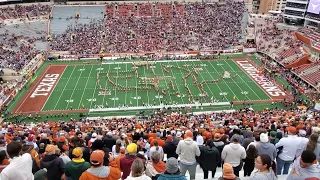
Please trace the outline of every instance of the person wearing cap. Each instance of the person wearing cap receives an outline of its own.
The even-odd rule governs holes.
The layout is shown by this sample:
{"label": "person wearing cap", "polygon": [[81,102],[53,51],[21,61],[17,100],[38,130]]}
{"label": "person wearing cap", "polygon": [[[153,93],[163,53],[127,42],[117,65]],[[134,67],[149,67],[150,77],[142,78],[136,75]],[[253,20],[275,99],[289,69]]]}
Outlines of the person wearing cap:
{"label": "person wearing cap", "polygon": [[116,180],[120,179],[121,175],[121,172],[117,166],[117,165],[113,158],[111,153],[109,153],[109,166],[104,166],[104,159],[105,155],[104,151],[100,150],[94,150],[90,156],[90,160],[91,166],[90,168],[83,172],[79,179],[80,180]]}
{"label": "person wearing cap", "polygon": [[230,165],[232,164],[226,163],[223,164],[223,170],[222,168],[223,172],[222,177],[218,177],[220,178],[217,180],[239,180],[241,179],[237,177],[234,172],[234,168]]}
{"label": "person wearing cap", "polygon": [[159,175],[157,180],[187,180],[186,176],[180,173],[178,161],[176,158],[172,157],[170,158],[168,158],[166,162],[166,169],[164,173]]}
{"label": "person wearing cap", "polygon": [[34,136],[31,134],[29,134],[27,140],[27,144],[32,145],[33,145],[35,150],[38,150],[38,146],[34,141]]}
{"label": "person wearing cap", "polygon": [[194,141],[193,140],[193,133],[189,130],[187,130],[185,134],[185,139],[180,141],[177,147],[176,152],[180,157],[180,166],[181,172],[184,176],[188,170],[190,175],[190,179],[195,179],[196,169],[197,164],[196,157],[199,157],[201,153],[198,144]]}
{"label": "person wearing cap", "polygon": [[274,145],[279,142],[279,139],[277,137],[277,132],[275,131],[270,131],[270,133],[269,142],[273,144]]}
{"label": "person wearing cap", "polygon": [[83,157],[83,152],[82,148],[78,147],[74,149],[73,149],[72,153],[73,157],[71,161],[66,164],[65,169],[65,175],[72,178],[72,180],[78,180],[83,172],[87,170],[91,166],[90,163],[86,162],[85,161],[82,157]]}
{"label": "person wearing cap", "polygon": [[108,131],[103,139],[104,145],[111,150],[113,150],[113,146],[116,145],[116,140],[113,136],[112,132],[109,131],[109,133]]}
{"label": "person wearing cap", "polygon": [[[214,135],[213,142],[212,142],[214,147],[216,147],[219,151],[220,156],[222,152],[225,145],[225,144],[221,139],[221,134],[219,133],[215,133]],[[217,162],[217,166],[220,167],[222,166],[222,162],[221,158],[218,159],[221,161]]]}
{"label": "person wearing cap", "polygon": [[167,159],[171,158],[169,157],[173,157],[177,159],[178,159],[178,155],[176,153],[177,144],[175,144],[173,140],[173,136],[172,135],[168,135],[167,138],[166,142],[163,148],[164,153],[167,154]]}
{"label": "person wearing cap", "polygon": [[261,133],[260,136],[260,142],[255,145],[257,146],[255,146],[258,153],[258,155],[265,154],[269,155],[269,157],[270,157],[272,161],[274,161],[277,155],[277,152],[275,146],[269,142],[268,135],[265,133]]}
{"label": "person wearing cap", "polygon": [[122,180],[126,179],[129,175],[131,170],[131,166],[135,159],[137,159],[137,145],[134,143],[132,143],[128,145],[126,149],[127,153],[125,157],[121,159],[120,160],[120,168],[123,173],[121,179],[122,177]]}
{"label": "person wearing cap", "polygon": [[281,148],[282,146],[282,152],[278,155],[277,160],[277,174],[279,175],[284,174],[288,174],[288,171],[290,166],[293,162],[293,161],[297,156],[297,154],[302,147],[301,148],[301,143],[300,139],[296,136],[296,128],[292,126],[291,126],[289,127],[288,128],[288,137],[281,138],[277,144],[276,143],[276,148]]}
{"label": "person wearing cap", "polygon": [[204,179],[208,179],[208,172],[211,171],[212,173],[212,178],[214,178],[216,170],[217,167],[219,162],[221,162],[220,158],[221,159],[219,151],[216,147],[213,146],[212,140],[207,140],[205,146],[199,146],[201,153],[200,157],[198,158],[197,159],[198,162],[203,170],[204,174]]}
{"label": "person wearing cap", "polygon": [[22,155],[20,155],[21,149],[22,151],[22,146],[20,142],[16,142],[12,141],[7,146],[6,150],[7,154],[7,158],[9,158],[10,164],[2,170],[0,177],[1,180],[33,180],[34,178],[33,174],[32,173],[32,159],[30,154],[26,153]]}
{"label": "person wearing cap", "polygon": [[88,142],[88,147],[91,147],[92,143],[96,140],[97,140],[97,133],[93,132],[95,133],[92,133],[91,138]]}
{"label": "person wearing cap", "polygon": [[241,146],[239,141],[240,137],[238,134],[234,134],[233,137],[233,142],[225,146],[222,152],[221,157],[224,161],[226,163],[230,163],[233,168],[234,174],[239,177],[239,171],[241,170],[242,166],[242,160],[246,158],[246,152],[244,148],[244,147]]}
{"label": "person wearing cap", "polygon": [[299,129],[298,134],[298,138],[300,139],[302,148],[299,148],[297,154],[297,156],[300,156],[305,148],[303,147],[306,147],[309,141],[309,140],[310,139],[306,138],[306,131],[303,129]]}
{"label": "person wearing cap", "polygon": [[292,165],[291,172],[288,174],[287,179],[288,180],[305,180],[309,178],[319,178],[320,176],[320,167],[316,160],[316,155],[311,151],[306,150],[302,152],[301,156],[296,159]]}
{"label": "person wearing cap", "polygon": [[40,169],[46,168],[47,170],[48,180],[61,180],[64,175],[65,165],[63,161],[59,156],[60,151],[58,147],[54,145],[48,144],[46,147],[45,151],[45,155],[44,158],[41,159],[40,164]]}

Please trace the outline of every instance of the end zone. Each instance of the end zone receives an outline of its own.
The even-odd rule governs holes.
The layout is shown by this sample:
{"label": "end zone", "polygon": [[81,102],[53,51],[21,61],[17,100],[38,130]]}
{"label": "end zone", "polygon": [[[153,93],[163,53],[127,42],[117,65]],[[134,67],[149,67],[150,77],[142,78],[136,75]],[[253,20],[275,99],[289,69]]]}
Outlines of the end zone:
{"label": "end zone", "polygon": [[237,59],[232,59],[238,67],[242,69],[261,89],[269,96],[271,100],[276,101],[281,101],[287,98],[288,98],[287,92],[283,89],[280,85],[273,81],[271,81],[263,75],[258,75],[258,70],[255,64],[256,63],[253,63],[251,59],[245,58],[235,58]]}
{"label": "end zone", "polygon": [[16,106],[13,111],[15,113],[23,113],[40,112],[47,101],[54,88],[58,82],[63,73],[66,68],[66,65],[49,65],[46,69],[36,81],[37,82],[33,83],[27,92],[19,102]]}

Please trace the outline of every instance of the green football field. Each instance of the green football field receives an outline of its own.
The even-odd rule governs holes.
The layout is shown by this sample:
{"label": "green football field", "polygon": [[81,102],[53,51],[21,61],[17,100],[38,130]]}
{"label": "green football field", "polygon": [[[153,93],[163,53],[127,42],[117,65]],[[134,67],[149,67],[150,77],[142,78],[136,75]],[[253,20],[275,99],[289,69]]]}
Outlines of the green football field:
{"label": "green football field", "polygon": [[[142,66],[137,67],[136,73],[132,62],[113,62],[98,64],[68,65],[62,75],[59,81],[42,109],[43,111],[56,110],[97,109],[107,108],[155,106],[169,104],[176,104],[177,105],[195,103],[212,103],[213,101],[220,102],[260,100],[270,100],[270,98],[258,85],[231,60],[219,60],[209,61],[191,60],[189,61],[180,61],[156,62],[154,65]],[[230,79],[219,78],[226,71],[232,75]],[[196,78],[197,85],[193,84]],[[189,88],[190,94],[188,92],[187,88]],[[155,89],[158,88],[158,93]],[[212,83],[215,79],[216,82]],[[206,92],[207,96],[203,93]]]}

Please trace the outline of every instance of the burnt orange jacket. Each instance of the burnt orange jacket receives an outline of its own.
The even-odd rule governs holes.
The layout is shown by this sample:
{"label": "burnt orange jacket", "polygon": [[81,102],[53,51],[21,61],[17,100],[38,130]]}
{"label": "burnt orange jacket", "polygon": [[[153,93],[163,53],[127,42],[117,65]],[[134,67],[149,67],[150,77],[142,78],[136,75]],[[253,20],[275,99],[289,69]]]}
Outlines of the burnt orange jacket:
{"label": "burnt orange jacket", "polygon": [[109,164],[110,169],[110,173],[109,173],[108,177],[104,178],[99,177],[92,174],[87,171],[83,172],[79,179],[80,180],[117,180],[121,178],[121,172],[119,168],[118,168],[116,163],[115,161],[111,161]]}

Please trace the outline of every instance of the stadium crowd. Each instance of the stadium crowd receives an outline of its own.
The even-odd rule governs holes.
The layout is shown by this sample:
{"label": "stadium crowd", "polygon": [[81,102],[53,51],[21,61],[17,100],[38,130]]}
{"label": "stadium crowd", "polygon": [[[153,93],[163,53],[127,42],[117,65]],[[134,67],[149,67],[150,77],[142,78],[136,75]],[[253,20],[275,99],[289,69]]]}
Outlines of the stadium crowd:
{"label": "stadium crowd", "polygon": [[[83,51],[87,54],[97,54],[101,52],[114,53],[125,53],[129,52],[133,53],[142,52],[177,51],[200,50],[217,50],[226,49],[239,44],[239,36],[241,33],[241,23],[245,9],[243,2],[226,1],[226,4],[215,4],[193,3],[185,4],[183,10],[177,10],[170,4],[162,4],[162,8],[160,17],[155,15],[150,17],[142,16],[138,18],[133,16],[129,16],[129,10],[125,11],[119,11],[117,16],[107,15],[103,23],[99,21],[84,25],[79,23],[77,26],[68,28],[65,33],[59,35],[55,35],[51,44],[51,49],[65,51],[69,51],[73,54],[78,55],[83,55]],[[153,8],[143,9],[143,14],[152,14]],[[126,5],[118,5],[118,9],[127,9]],[[176,4],[177,8],[180,4]]]}
{"label": "stadium crowd", "polygon": [[320,175],[320,123],[320,114],[309,111],[293,110],[275,110],[251,111],[247,109],[242,111],[231,113],[220,113],[196,115],[175,113],[167,115],[159,111],[149,120],[140,120],[133,118],[127,118],[77,121],[77,120],[42,123],[38,122],[17,124],[11,123],[2,123],[0,131],[0,157],[1,179],[12,180],[18,178],[22,180],[39,179],[57,180],[70,178],[74,180],[105,179],[160,179],[186,179],[185,175],[188,170],[191,179],[195,179],[197,164],[203,169],[204,180],[208,178],[208,172],[211,171],[214,178],[217,168],[224,166],[221,180],[232,179],[238,179],[239,173],[243,167],[245,176],[252,180],[269,180],[277,179],[277,175],[287,174],[287,180],[296,180],[312,178],[319,179]]}
{"label": "stadium crowd", "polygon": [[0,20],[1,18],[3,20],[8,19],[29,18],[39,16],[45,16],[50,14],[52,8],[50,5],[46,5],[42,4],[38,3],[40,4],[24,5],[5,6],[1,6],[0,9]]}

